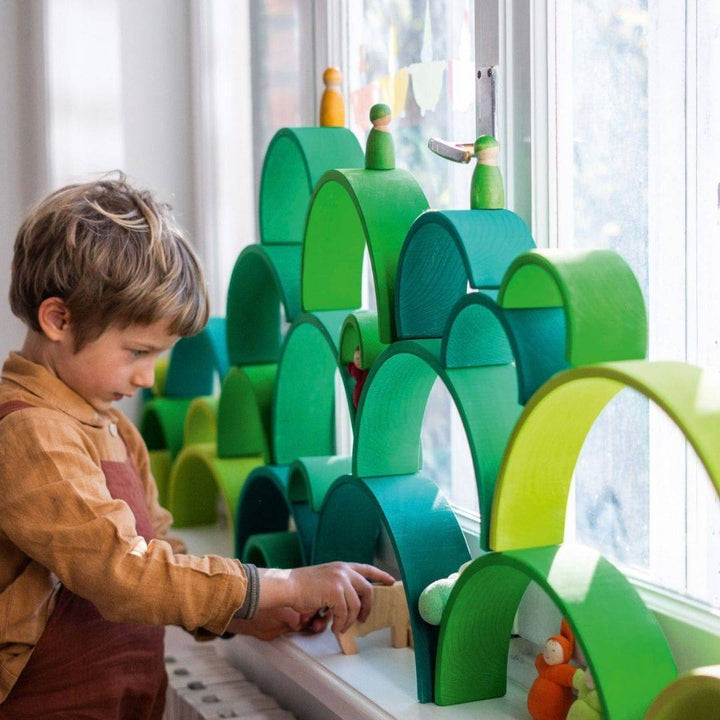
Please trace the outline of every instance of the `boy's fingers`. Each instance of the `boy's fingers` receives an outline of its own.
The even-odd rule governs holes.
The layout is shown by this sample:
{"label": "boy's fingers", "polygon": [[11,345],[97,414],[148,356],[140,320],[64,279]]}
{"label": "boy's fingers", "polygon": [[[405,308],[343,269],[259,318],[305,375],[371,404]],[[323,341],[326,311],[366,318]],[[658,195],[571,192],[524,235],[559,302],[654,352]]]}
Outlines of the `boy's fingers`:
{"label": "boy's fingers", "polygon": [[347,563],[350,567],[361,575],[370,582],[376,582],[388,585],[394,584],[395,579],[392,575],[371,565],[359,563]]}
{"label": "boy's fingers", "polygon": [[336,634],[344,632],[346,628],[348,612],[345,603],[344,593],[337,604],[332,608],[333,618],[332,631]]}

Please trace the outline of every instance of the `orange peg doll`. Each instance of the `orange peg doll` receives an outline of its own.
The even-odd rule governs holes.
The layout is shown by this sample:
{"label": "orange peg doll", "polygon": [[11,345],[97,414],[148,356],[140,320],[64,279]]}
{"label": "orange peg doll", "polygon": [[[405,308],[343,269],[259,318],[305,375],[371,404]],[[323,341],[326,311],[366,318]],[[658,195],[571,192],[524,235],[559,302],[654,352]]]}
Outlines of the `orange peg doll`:
{"label": "orange peg doll", "polygon": [[345,110],[342,95],[340,91],[342,78],[340,70],[333,67],[326,69],[323,75],[323,81],[325,85],[325,89],[321,98],[319,122],[321,127],[344,127],[345,123]]}

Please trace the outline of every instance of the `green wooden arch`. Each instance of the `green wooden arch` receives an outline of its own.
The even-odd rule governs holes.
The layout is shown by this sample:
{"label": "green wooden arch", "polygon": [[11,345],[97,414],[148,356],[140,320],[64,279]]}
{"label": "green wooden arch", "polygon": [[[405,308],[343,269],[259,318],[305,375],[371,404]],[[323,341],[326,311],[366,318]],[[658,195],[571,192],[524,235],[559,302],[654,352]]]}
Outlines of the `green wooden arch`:
{"label": "green wooden arch", "polygon": [[182,448],[185,417],[192,400],[191,398],[173,398],[159,397],[148,401],[144,405],[140,423],[140,432],[149,450],[168,450],[173,461]]}
{"label": "green wooden arch", "polygon": [[249,537],[245,545],[241,559],[244,563],[252,563],[258,567],[275,568],[295,568],[303,565],[302,553],[298,535],[295,531],[280,531],[272,533],[258,534]]}
{"label": "green wooden arch", "polygon": [[563,307],[566,315],[567,343],[567,361],[572,366],[586,365],[599,362],[645,358],[647,349],[647,318],[643,296],[634,273],[620,255],[610,250],[569,250],[543,249],[529,252],[518,257],[507,270],[499,292],[498,304],[507,309]]}
{"label": "green wooden arch", "polygon": [[446,705],[503,696],[506,692],[508,651],[513,622],[519,603],[530,581],[534,581],[545,591],[567,620],[584,652],[596,683],[605,717],[615,720],[636,720],[641,717],[660,690],[678,674],[666,640],[656,619],[621,572],[595,551],[585,547],[572,545],[543,547],[487,554],[476,559],[461,575],[451,593],[442,620],[436,667],[436,704]]}
{"label": "green wooden arch", "polygon": [[202,444],[213,443],[217,441],[217,419],[218,397],[198,397],[191,402],[185,417],[183,433],[183,445]]}
{"label": "green wooden arch", "polygon": [[658,696],[650,707],[644,720],[716,720],[720,709],[720,665],[694,669],[678,678],[667,686]]}
{"label": "green wooden arch", "polygon": [[667,413],[691,443],[716,488],[720,493],[720,380],[715,373],[678,362],[626,361],[572,369],[554,377],[535,394],[524,410],[510,438],[498,478],[491,517],[490,546],[494,551],[557,544],[563,540],[567,498],[577,458],[590,428],[606,404],[623,388],[629,387],[651,399]]}
{"label": "green wooden arch", "polygon": [[318,523],[313,560],[317,563],[335,560],[372,562],[381,527],[386,529],[398,562],[408,603],[413,635],[418,698],[421,703],[433,701],[433,677],[438,628],[423,622],[418,611],[418,600],[421,592],[428,584],[457,570],[470,556],[463,534],[445,497],[429,479],[421,474],[404,476],[378,477],[361,479],[351,476],[340,477],[328,491]]}
{"label": "green wooden arch", "polygon": [[362,272],[364,249],[367,244],[374,278],[378,312],[379,336],[383,343],[391,343],[395,336],[394,307],[395,282],[398,258],[406,234],[416,217],[428,207],[427,199],[413,176],[406,171],[397,169],[382,172],[361,169],[331,170],[321,178],[315,190],[308,212],[303,249],[301,291],[303,310],[308,311],[344,309],[350,311],[361,307]]}
{"label": "green wooden arch", "polygon": [[335,453],[335,373],[338,368],[344,386],[351,417],[355,414],[351,399],[349,375],[346,368],[338,366],[338,346],[342,324],[346,315],[346,311],[329,311],[302,315],[289,331],[283,348],[276,380],[272,425],[274,458],[277,464],[291,463],[300,456],[329,456]]}
{"label": "green wooden arch", "polygon": [[322,175],[328,170],[339,167],[356,168],[364,167],[364,153],[353,133],[346,128],[313,127],[309,128],[283,128],[276,133],[269,145],[265,155],[262,172],[259,199],[259,220],[261,241],[265,244],[298,244],[302,242],[306,213],[313,189]]}
{"label": "green wooden arch", "polygon": [[517,384],[515,368],[510,364],[480,367],[443,368],[440,358],[441,340],[396,341],[379,357],[368,377],[358,409],[353,459],[353,474],[364,478],[389,475],[405,475],[419,471],[422,467],[421,434],[424,410],[435,379],[439,377],[448,389],[461,417],[472,455],[482,521],[480,543],[486,549],[489,541],[490,512],[495,488],[495,482],[504,450],[521,409],[517,402]]}
{"label": "green wooden arch", "polygon": [[523,220],[513,212],[505,210],[452,210],[448,211],[429,211],[419,216],[409,231],[399,259],[395,309],[398,338],[418,338],[441,337],[449,314],[456,302],[466,294],[468,285],[475,289],[490,289],[499,287],[504,273],[513,260],[521,253],[533,248],[535,244]]}
{"label": "green wooden arch", "polygon": [[241,252],[234,266],[228,290],[227,303],[227,345],[230,362],[234,365],[277,363],[280,353],[282,328],[281,307],[287,322],[293,323],[300,314],[300,277],[301,249],[299,245],[282,245],[272,246],[250,245]]}
{"label": "green wooden arch", "polygon": [[362,369],[370,368],[380,353],[387,348],[387,344],[380,342],[379,335],[377,313],[370,311],[356,311],[349,314],[344,322],[341,333],[339,362],[345,365],[353,361],[356,348],[360,348]]}

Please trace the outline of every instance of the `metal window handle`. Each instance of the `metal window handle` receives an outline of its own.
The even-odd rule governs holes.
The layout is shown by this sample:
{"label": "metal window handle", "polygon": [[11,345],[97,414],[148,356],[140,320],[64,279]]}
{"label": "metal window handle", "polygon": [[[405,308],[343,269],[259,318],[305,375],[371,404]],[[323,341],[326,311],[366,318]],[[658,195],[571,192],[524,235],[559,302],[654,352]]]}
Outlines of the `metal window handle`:
{"label": "metal window handle", "polygon": [[478,102],[477,135],[491,135],[497,138],[496,131],[497,124],[496,111],[496,80],[498,76],[498,66],[495,65],[491,66],[478,68],[476,89]]}

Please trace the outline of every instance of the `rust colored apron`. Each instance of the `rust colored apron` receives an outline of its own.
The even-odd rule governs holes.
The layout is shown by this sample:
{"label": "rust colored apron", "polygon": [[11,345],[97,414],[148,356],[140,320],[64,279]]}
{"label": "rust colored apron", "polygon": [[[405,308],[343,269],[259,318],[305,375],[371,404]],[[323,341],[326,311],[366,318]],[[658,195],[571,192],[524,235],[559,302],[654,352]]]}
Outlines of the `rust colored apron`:
{"label": "rust colored apron", "polygon": [[[163,659],[164,628],[111,622],[103,618],[93,604],[62,587],[59,592],[55,608],[27,664],[5,702],[0,705],[0,720],[161,720],[164,709],[167,680]],[[108,489],[113,498],[124,500],[135,515],[137,532],[148,542],[154,537],[151,519],[138,470],[129,454],[125,462],[101,462]],[[0,419],[15,411],[31,405],[14,401],[0,405]]]}

